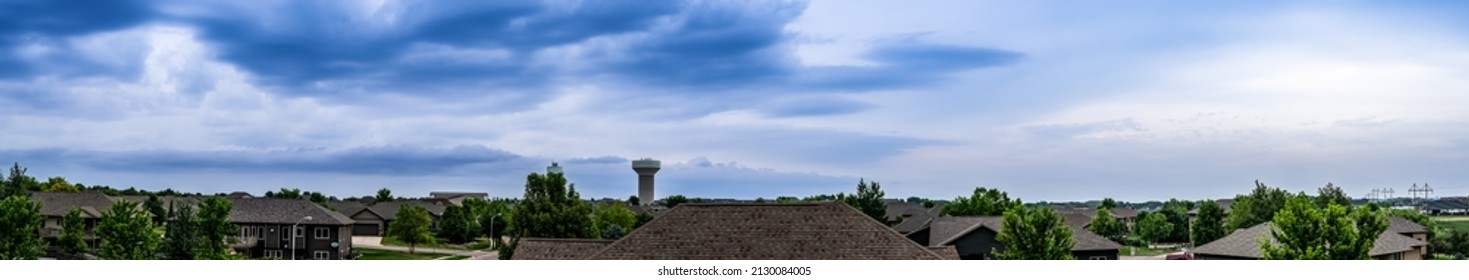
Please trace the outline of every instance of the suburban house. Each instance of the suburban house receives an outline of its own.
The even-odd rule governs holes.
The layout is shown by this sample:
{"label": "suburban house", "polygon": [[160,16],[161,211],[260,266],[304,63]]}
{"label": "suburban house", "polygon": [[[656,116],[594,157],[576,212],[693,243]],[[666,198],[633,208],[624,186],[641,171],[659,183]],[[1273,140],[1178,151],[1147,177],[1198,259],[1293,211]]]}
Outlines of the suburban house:
{"label": "suburban house", "polygon": [[380,236],[384,235],[390,223],[397,218],[398,211],[405,205],[417,205],[425,208],[431,217],[431,230],[437,230],[440,218],[447,207],[441,200],[405,200],[400,201],[377,202],[370,205],[355,201],[337,201],[331,202],[327,204],[337,212],[350,218],[353,222],[351,229],[351,235],[366,236]]}
{"label": "suburban house", "polygon": [[488,194],[481,192],[430,192],[429,197],[432,199],[442,199],[453,205],[463,205],[463,201],[471,198],[484,200],[488,200]]}
{"label": "suburban house", "polygon": [[307,200],[295,199],[249,198],[239,199],[229,199],[233,206],[229,215],[229,220],[238,227],[238,242],[231,247],[251,259],[304,259],[327,260],[350,259],[352,247],[351,230],[353,219]]}
{"label": "suburban house", "polygon": [[573,239],[522,239],[511,259],[710,260],[929,260],[952,259],[957,255],[952,247],[926,247],[906,239],[894,230],[842,202],[789,204],[709,203],[685,203],[670,209],[657,218],[616,241]]}
{"label": "suburban house", "polygon": [[[85,226],[85,239],[91,248],[96,248],[99,242],[93,231],[97,225],[103,213],[110,209],[113,201],[100,192],[34,192],[29,196],[32,200],[41,204],[40,213],[44,220],[41,230],[41,236],[50,244],[55,244],[56,239],[63,233],[62,218],[73,209],[79,210]],[[48,248],[48,256],[55,256],[56,248]]]}
{"label": "suburban house", "polygon": [[[909,234],[908,237],[913,241],[931,246],[954,247],[960,259],[971,260],[989,259],[992,250],[1004,250],[1003,246],[995,239],[1001,229],[1003,218],[999,216],[948,216],[934,219],[929,227]],[[1087,260],[1117,260],[1122,245],[1079,227],[1068,223],[1073,232],[1072,237],[1075,243],[1071,251],[1074,259]]]}
{"label": "suburban house", "polygon": [[[1082,224],[1089,224],[1091,219],[1096,216],[1096,208],[1084,207],[1076,207],[1072,208],[1057,208],[1057,214],[1068,215],[1068,223],[1076,223],[1084,218],[1087,222]],[[1108,212],[1116,219],[1124,223],[1130,229],[1136,221],[1137,211],[1133,209],[1120,207],[1108,209]]]}
{"label": "suburban house", "polygon": [[[1369,253],[1372,259],[1385,260],[1422,260],[1426,254],[1426,240],[1427,230],[1422,226],[1408,220],[1396,217],[1389,217],[1389,226],[1378,237]],[[1254,260],[1263,259],[1264,255],[1256,242],[1257,238],[1264,238],[1275,244],[1270,222],[1265,222],[1249,228],[1238,230],[1220,239],[1198,247],[1192,251],[1196,260]]]}
{"label": "suburban house", "polygon": [[899,200],[885,200],[886,220],[901,234],[907,234],[925,227],[931,222],[933,218],[938,217],[942,209],[942,205],[929,208],[925,208],[922,204],[916,203],[910,203]]}
{"label": "suburban house", "polygon": [[1424,201],[1420,203],[1420,208],[1422,212],[1428,215],[1460,215],[1469,214],[1469,199],[1458,197],[1452,198],[1446,197],[1444,198]]}

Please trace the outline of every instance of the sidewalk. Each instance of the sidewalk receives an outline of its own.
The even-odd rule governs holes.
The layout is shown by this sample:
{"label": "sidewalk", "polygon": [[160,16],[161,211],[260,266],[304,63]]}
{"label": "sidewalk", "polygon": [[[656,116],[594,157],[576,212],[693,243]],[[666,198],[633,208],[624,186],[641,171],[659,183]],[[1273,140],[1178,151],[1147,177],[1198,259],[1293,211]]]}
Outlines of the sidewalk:
{"label": "sidewalk", "polygon": [[[416,253],[428,253],[467,256],[473,260],[494,260],[498,259],[498,252],[492,252],[434,248],[417,247],[412,251]],[[390,246],[381,244],[382,237],[372,236],[352,236],[353,245],[357,248],[394,251],[401,252],[410,252],[409,248],[400,246]]]}

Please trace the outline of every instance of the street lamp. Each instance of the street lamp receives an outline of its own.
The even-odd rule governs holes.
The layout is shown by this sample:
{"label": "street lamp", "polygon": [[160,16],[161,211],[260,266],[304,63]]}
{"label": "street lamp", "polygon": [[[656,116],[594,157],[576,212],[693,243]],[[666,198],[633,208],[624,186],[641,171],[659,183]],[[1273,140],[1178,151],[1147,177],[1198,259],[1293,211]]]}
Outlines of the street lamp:
{"label": "street lamp", "polygon": [[493,228],[493,223],[495,219],[496,218],[500,217],[502,213],[496,213],[496,215],[491,218],[490,221],[490,230],[489,234],[491,239],[492,239],[492,248],[497,248],[500,240],[499,239],[494,233],[496,233]]}
{"label": "street lamp", "polygon": [[289,246],[292,248],[291,252],[292,260],[296,260],[296,250],[297,246],[295,246],[295,238],[297,231],[297,226],[303,221],[311,221],[313,217],[309,216],[305,216],[300,220],[299,220],[292,226],[290,234],[291,238]]}

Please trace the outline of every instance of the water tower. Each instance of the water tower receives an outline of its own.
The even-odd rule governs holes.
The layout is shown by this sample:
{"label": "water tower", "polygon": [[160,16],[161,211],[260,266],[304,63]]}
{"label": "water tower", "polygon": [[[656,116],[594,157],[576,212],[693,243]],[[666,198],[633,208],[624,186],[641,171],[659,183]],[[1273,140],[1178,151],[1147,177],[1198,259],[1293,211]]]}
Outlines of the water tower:
{"label": "water tower", "polygon": [[553,173],[556,174],[563,173],[563,171],[562,167],[560,167],[558,163],[552,161],[551,165],[546,168],[547,172],[548,175]]}
{"label": "water tower", "polygon": [[656,172],[660,170],[660,161],[647,158],[642,159],[632,161],[632,169],[639,175],[638,186],[638,199],[640,204],[646,205],[650,204],[655,200],[654,191],[654,176]]}

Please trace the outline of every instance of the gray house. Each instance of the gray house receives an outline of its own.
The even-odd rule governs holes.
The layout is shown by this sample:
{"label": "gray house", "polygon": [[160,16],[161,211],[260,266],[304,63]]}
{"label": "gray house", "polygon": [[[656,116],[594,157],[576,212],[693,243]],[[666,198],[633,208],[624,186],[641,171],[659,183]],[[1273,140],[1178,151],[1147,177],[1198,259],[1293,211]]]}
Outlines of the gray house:
{"label": "gray house", "polygon": [[[929,227],[909,234],[908,239],[931,246],[953,246],[961,259],[972,260],[989,259],[992,250],[1004,250],[1003,246],[995,239],[1001,229],[1003,218],[998,216],[952,216],[936,218]],[[1118,260],[1119,251],[1122,246],[1108,239],[1090,232],[1076,225],[1067,225],[1072,228],[1074,245],[1072,249],[1072,258],[1082,260]]]}
{"label": "gray house", "polygon": [[384,235],[390,223],[397,218],[397,213],[404,205],[417,205],[425,208],[431,217],[431,230],[437,230],[439,220],[447,206],[447,202],[440,200],[408,200],[402,201],[379,202],[369,205],[360,202],[346,201],[331,202],[328,204],[339,213],[348,217],[353,221],[350,234],[360,236],[379,236]]}
{"label": "gray house", "polygon": [[352,248],[351,229],[353,219],[307,200],[293,199],[249,198],[229,199],[233,204],[229,217],[230,221],[238,227],[238,242],[231,247],[251,259],[293,259],[301,259],[334,260],[350,258]]}
{"label": "gray house", "polygon": [[[1420,225],[1399,217],[1389,217],[1389,227],[1380,234],[1369,253],[1372,259],[1383,260],[1422,260],[1426,251],[1426,229]],[[1212,242],[1199,246],[1192,251],[1196,259],[1203,260],[1256,260],[1263,259],[1264,255],[1257,240],[1262,238],[1278,245],[1271,231],[1271,222],[1266,222],[1247,228],[1237,230],[1230,234]]]}

